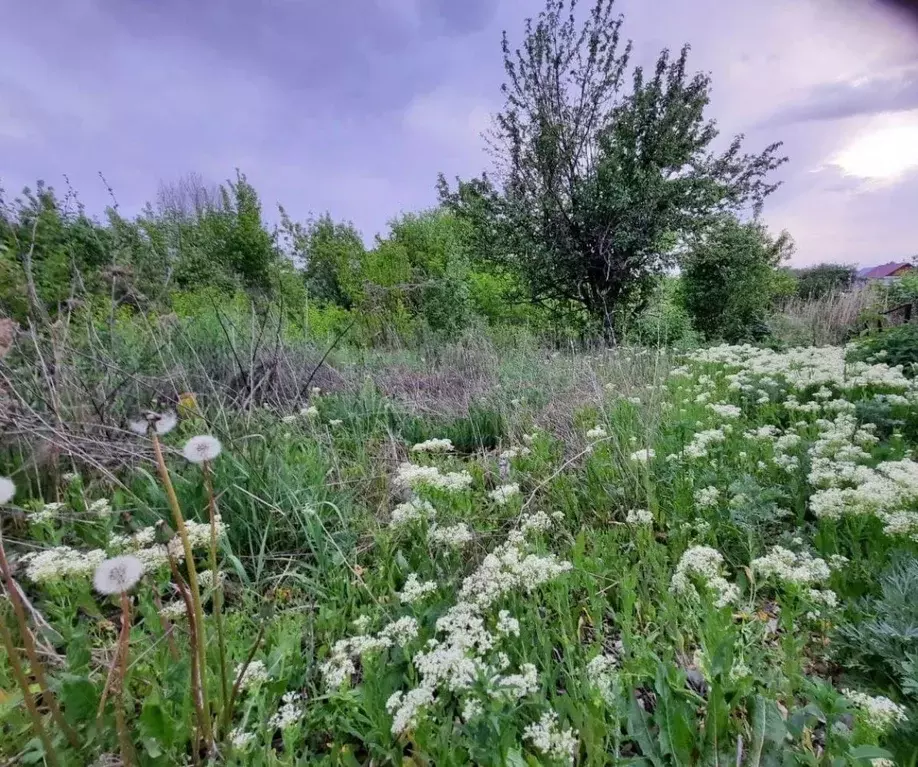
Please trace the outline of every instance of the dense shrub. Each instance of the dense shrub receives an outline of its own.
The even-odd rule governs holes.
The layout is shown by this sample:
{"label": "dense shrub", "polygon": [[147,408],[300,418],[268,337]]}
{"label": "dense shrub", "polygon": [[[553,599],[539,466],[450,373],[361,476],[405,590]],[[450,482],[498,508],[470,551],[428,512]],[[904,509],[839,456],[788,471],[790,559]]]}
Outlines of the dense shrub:
{"label": "dense shrub", "polygon": [[913,378],[918,371],[918,324],[906,324],[881,331],[860,341],[849,353],[849,360],[883,361],[890,365],[902,365],[906,375]]}
{"label": "dense shrub", "polygon": [[702,237],[692,244],[682,261],[682,293],[685,306],[696,329],[709,339],[721,339],[732,342],[763,337],[767,331],[765,324],[767,312],[786,281],[781,279],[777,267],[790,254],[792,246],[786,232],[774,239],[758,222],[744,223],[732,217],[724,217]]}
{"label": "dense shrub", "polygon": [[831,263],[822,263],[811,267],[796,270],[797,286],[797,295],[805,299],[819,298],[828,294],[849,289],[853,284],[856,273],[856,267],[851,265]]}

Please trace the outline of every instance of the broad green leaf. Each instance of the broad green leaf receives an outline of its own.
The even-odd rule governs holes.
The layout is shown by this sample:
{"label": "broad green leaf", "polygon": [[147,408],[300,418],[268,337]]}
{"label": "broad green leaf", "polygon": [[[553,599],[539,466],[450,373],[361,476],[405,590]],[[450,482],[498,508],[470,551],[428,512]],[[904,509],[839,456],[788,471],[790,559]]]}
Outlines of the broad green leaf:
{"label": "broad green leaf", "polygon": [[851,749],[850,756],[855,759],[867,760],[878,759],[892,759],[893,755],[888,751],[878,746],[872,745],[861,745]]}
{"label": "broad green leaf", "polygon": [[633,692],[630,701],[627,726],[628,734],[635,739],[643,752],[643,756],[647,758],[657,767],[663,767],[664,763],[655,736],[650,727],[648,715],[639,704],[636,696]]}
{"label": "broad green leaf", "polygon": [[94,685],[85,678],[77,676],[68,675],[62,682],[60,691],[62,708],[68,720],[74,722],[82,722],[94,720],[99,702],[99,694]]}
{"label": "broad green leaf", "polygon": [[677,765],[686,765],[690,763],[694,741],[693,733],[696,729],[694,709],[674,694],[667,678],[665,669],[661,664],[658,668],[655,687],[657,694],[657,709],[653,718],[659,729],[659,739],[662,754],[670,756]]}
{"label": "broad green leaf", "polygon": [[746,762],[747,767],[758,767],[765,764],[763,757],[766,743],[781,744],[786,733],[786,728],[775,703],[761,696],[756,696],[752,705],[750,715],[750,723],[753,730]]}

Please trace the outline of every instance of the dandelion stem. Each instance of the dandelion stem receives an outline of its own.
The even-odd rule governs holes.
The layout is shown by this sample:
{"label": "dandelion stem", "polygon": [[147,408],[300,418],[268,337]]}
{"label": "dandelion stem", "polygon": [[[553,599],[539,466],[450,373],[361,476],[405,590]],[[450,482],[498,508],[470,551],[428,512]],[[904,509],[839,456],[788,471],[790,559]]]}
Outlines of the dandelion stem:
{"label": "dandelion stem", "polygon": [[15,679],[20,688],[35,731],[43,745],[45,759],[50,767],[58,767],[58,762],[51,739],[46,731],[36,704],[31,692],[29,683],[22,668],[17,650],[5,621],[5,616],[0,616],[0,635]]}
{"label": "dandelion stem", "polygon": [[122,613],[121,620],[122,625],[119,640],[118,655],[114,665],[118,665],[118,700],[115,709],[115,716],[122,762],[127,767],[131,767],[134,763],[134,758],[132,742],[127,727],[124,712],[124,703],[129,647],[131,616],[130,600],[126,592],[122,591],[120,597]]}
{"label": "dandelion stem", "polygon": [[177,531],[182,543],[187,567],[189,588],[193,611],[193,621],[196,625],[195,639],[194,643],[198,660],[201,694],[201,702],[204,719],[202,723],[204,737],[209,750],[212,746],[213,741],[206,690],[206,658],[204,642],[204,621],[192,549],[179,503],[167,469],[159,440],[155,431],[152,427],[149,432],[151,437],[158,469],[172,512]]}
{"label": "dandelion stem", "polygon": [[[191,660],[191,693],[196,716],[199,723],[199,732],[203,734],[205,727],[205,716],[202,706],[202,692],[200,686],[200,680],[198,672],[197,637],[193,612],[193,607],[189,592],[176,564],[175,560],[170,553],[169,558],[170,566],[176,586],[182,599],[185,604],[189,625],[190,642],[192,647]],[[196,741],[193,748],[193,753],[197,756],[198,749]]]}
{"label": "dandelion stem", "polygon": [[0,569],[18,625],[24,649],[30,665],[31,670],[36,679],[42,694],[42,700],[46,702],[52,717],[65,735],[71,746],[75,749],[79,749],[79,740],[75,731],[63,717],[55,695],[51,690],[46,677],[43,666],[38,656],[33,636],[29,627],[18,586],[12,577],[3,545],[2,535],[0,535]]}
{"label": "dandelion stem", "polygon": [[221,706],[226,707],[228,699],[226,658],[222,614],[222,599],[223,595],[222,582],[219,576],[217,556],[217,531],[216,522],[217,510],[211,470],[208,461],[203,461],[202,467],[208,498],[208,502],[210,526],[210,563],[213,579],[213,611],[218,638],[218,649],[221,695]]}

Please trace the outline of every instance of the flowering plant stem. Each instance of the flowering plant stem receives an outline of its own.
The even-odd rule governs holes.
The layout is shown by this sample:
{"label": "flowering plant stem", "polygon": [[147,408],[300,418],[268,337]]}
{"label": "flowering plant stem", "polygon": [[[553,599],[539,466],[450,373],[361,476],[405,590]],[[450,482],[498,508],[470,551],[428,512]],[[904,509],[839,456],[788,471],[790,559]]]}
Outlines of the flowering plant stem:
{"label": "flowering plant stem", "polygon": [[52,742],[44,726],[41,716],[31,692],[29,683],[20,663],[18,652],[14,645],[12,636],[5,622],[5,616],[0,616],[0,634],[12,672],[20,688],[35,731],[42,742],[45,760],[50,767],[58,767],[58,762]]}
{"label": "flowering plant stem", "polygon": [[115,706],[115,715],[122,763],[127,767],[131,767],[134,763],[134,756],[132,743],[126,723],[124,709],[124,696],[128,661],[131,615],[130,600],[126,592],[122,591],[120,597],[122,613],[118,652],[115,662],[118,667],[118,699]]}
{"label": "flowering plant stem", "polygon": [[222,615],[222,600],[223,594],[222,583],[219,575],[217,555],[217,533],[216,522],[217,510],[211,470],[208,461],[203,461],[202,468],[206,489],[208,496],[208,503],[210,527],[210,563],[213,580],[213,611],[217,635],[217,644],[219,664],[221,699],[221,706],[225,708],[228,701],[227,676],[225,646]]}
{"label": "flowering plant stem", "polygon": [[206,688],[206,658],[204,636],[204,619],[192,549],[179,503],[167,469],[159,440],[155,430],[151,428],[149,433],[151,437],[158,469],[173,515],[175,526],[183,546],[186,563],[190,596],[194,613],[193,621],[196,625],[194,645],[198,663],[203,720],[202,725],[204,738],[209,751],[212,747],[213,739]]}
{"label": "flowering plant stem", "polygon": [[42,664],[38,656],[33,636],[29,627],[18,587],[13,578],[5,553],[2,537],[0,535],[0,569],[9,598],[18,624],[19,632],[26,655],[28,659],[31,671],[37,682],[42,695],[42,699],[47,705],[54,721],[65,735],[71,746],[75,749],[79,749],[79,740],[75,731],[64,718],[57,701],[56,697],[50,689]]}
{"label": "flowering plant stem", "polygon": [[253,659],[262,641],[266,628],[267,621],[263,620],[261,624],[257,635],[244,662],[240,668],[232,688],[227,704],[224,709],[223,714],[223,719],[224,731],[229,731],[229,727],[231,722],[236,699],[243,679],[247,670]]}
{"label": "flowering plant stem", "polygon": [[[170,554],[169,563],[176,586],[186,607],[186,612],[189,624],[189,631],[192,648],[197,648],[197,637],[193,612],[193,607],[189,592],[176,564],[175,559]],[[198,671],[198,658],[197,653],[193,651],[191,655],[191,693],[196,716],[199,723],[199,732],[203,734],[205,718],[202,703],[203,696]],[[198,760],[198,750],[196,742],[192,749],[196,764]]]}

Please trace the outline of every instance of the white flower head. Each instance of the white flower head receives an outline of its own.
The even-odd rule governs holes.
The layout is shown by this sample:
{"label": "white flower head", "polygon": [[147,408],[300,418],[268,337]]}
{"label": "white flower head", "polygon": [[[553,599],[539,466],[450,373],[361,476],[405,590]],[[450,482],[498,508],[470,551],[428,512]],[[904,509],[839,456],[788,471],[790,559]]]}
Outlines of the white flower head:
{"label": "white flower head", "polygon": [[15,495],[16,488],[14,482],[10,479],[6,477],[0,477],[0,504],[5,504],[10,502]]}
{"label": "white flower head", "polygon": [[189,462],[199,464],[207,461],[211,461],[220,455],[222,448],[221,443],[215,437],[208,435],[199,435],[188,440],[183,448],[183,455]]}
{"label": "white flower head", "polygon": [[93,580],[94,586],[99,593],[107,595],[126,592],[133,588],[142,576],[144,568],[142,562],[136,557],[129,555],[124,555],[105,560],[96,568]]}
{"label": "white flower head", "polygon": [[142,435],[146,435],[151,428],[159,435],[163,435],[171,431],[177,424],[178,418],[175,412],[168,411],[163,413],[150,412],[143,418],[129,422],[129,428],[136,433]]}

